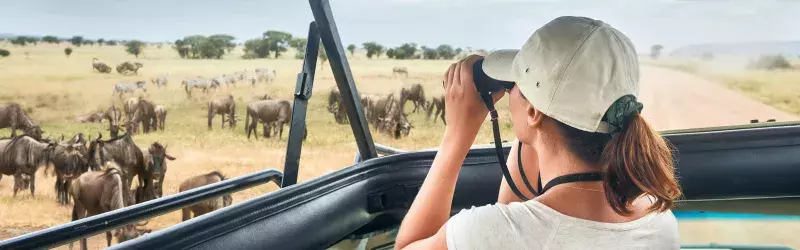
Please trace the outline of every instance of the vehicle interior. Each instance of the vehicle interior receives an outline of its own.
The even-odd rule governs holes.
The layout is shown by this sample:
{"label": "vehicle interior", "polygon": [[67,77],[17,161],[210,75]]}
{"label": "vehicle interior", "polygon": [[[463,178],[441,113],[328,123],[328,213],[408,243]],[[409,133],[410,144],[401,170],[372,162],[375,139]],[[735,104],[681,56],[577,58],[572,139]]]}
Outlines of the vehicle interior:
{"label": "vehicle interior", "polygon": [[[283,171],[269,170],[228,180],[189,192],[172,195],[133,206],[10,239],[0,242],[0,249],[19,249],[50,248],[129,223],[173,211],[207,198],[216,197],[275,179],[282,180],[281,189],[213,212],[111,247],[117,249],[393,249],[397,230],[428,172],[437,150],[406,151],[375,143],[365,116],[343,44],[328,0],[309,0],[314,19],[309,25],[308,42],[302,70],[297,77],[291,127],[287,144],[286,161]],[[679,219],[703,218],[716,215],[732,216],[753,214],[770,218],[798,218],[800,214],[800,156],[800,124],[793,122],[773,122],[768,126],[753,124],[720,128],[664,131],[663,135],[674,147],[677,175],[684,194],[674,212]],[[318,65],[319,46],[324,46],[329,65],[342,96],[358,150],[353,165],[298,184],[298,172],[303,166],[300,160],[307,109]],[[459,176],[451,213],[456,214],[463,209],[495,203],[502,175],[494,144],[474,145],[466,158]],[[709,242],[705,244],[684,244],[682,249],[792,249],[778,244],[746,245],[725,242]],[[511,144],[503,143],[504,154],[508,154]]]}

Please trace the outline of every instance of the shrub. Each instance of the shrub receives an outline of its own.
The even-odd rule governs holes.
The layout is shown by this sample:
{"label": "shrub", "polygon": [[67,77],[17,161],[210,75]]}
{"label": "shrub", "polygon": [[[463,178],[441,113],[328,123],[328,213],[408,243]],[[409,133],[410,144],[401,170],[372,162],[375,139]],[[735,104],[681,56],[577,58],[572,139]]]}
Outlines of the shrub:
{"label": "shrub", "polygon": [[792,67],[791,63],[782,55],[761,55],[755,62],[751,62],[750,67],[755,69],[764,70],[772,70],[787,69],[791,69]]}
{"label": "shrub", "polygon": [[69,48],[65,48],[64,52],[67,57],[68,57],[72,54],[73,50],[71,47],[67,47]]}
{"label": "shrub", "polygon": [[9,51],[4,49],[0,49],[0,57],[7,57],[11,54],[10,53]]}

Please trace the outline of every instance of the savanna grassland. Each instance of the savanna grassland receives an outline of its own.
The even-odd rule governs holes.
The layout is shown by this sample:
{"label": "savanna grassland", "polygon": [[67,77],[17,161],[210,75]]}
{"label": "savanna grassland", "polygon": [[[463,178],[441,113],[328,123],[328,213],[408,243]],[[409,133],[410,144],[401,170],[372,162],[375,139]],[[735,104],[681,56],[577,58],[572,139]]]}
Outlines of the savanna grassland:
{"label": "savanna grassland", "polygon": [[[189,177],[217,170],[231,177],[271,168],[283,170],[288,131],[286,126],[282,139],[270,138],[247,139],[244,130],[245,105],[256,95],[268,94],[274,98],[292,100],[297,74],[301,70],[302,60],[293,59],[294,51],[286,52],[283,59],[242,60],[240,48],[221,60],[181,60],[173,48],[149,46],[138,59],[126,53],[123,46],[93,46],[73,47],[74,51],[68,58],[63,52],[67,45],[41,44],[36,46],[16,47],[0,43],[0,47],[12,51],[12,56],[0,60],[0,102],[20,103],[32,118],[42,126],[46,137],[57,138],[62,134],[68,137],[81,132],[96,139],[98,131],[108,138],[107,123],[77,123],[75,116],[109,108],[113,104],[121,108],[121,100],[112,94],[113,84],[122,81],[148,80],[147,93],[137,91],[133,96],[143,96],[168,108],[165,130],[147,134],[136,134],[133,138],[139,147],[145,148],[156,141],[166,145],[169,153],[178,159],[169,163],[164,186],[164,195],[177,193],[179,184]],[[335,85],[329,65],[318,67],[307,117],[308,137],[303,146],[299,178],[300,182],[349,166],[357,151],[349,124],[337,124],[326,108],[327,94]],[[54,187],[55,177],[45,175],[41,167],[36,178],[36,197],[25,191],[12,198],[13,178],[7,175],[0,182],[0,239],[6,238],[70,221],[71,207],[56,204]],[[399,91],[405,85],[418,82],[423,84],[427,95],[442,94],[441,77],[451,62],[443,60],[370,60],[357,52],[350,63],[360,93],[380,94]],[[230,88],[223,85],[219,91],[205,94],[195,90],[190,100],[180,85],[181,80],[194,76],[212,77],[247,69],[252,74],[253,68],[268,68],[277,70],[277,79],[271,84],[260,83],[255,87],[242,83]],[[445,126],[440,122],[426,122],[424,113],[408,115],[413,127],[409,137],[396,140],[373,131],[374,140],[379,143],[410,150],[437,147]],[[234,129],[220,129],[220,117],[215,117],[212,131],[207,130],[207,101],[232,94],[236,101],[236,114],[242,119]],[[137,61],[143,64],[138,76],[123,76],[114,71],[110,74],[92,73],[91,60],[95,57],[113,67],[125,61]],[[266,194],[278,188],[273,184],[267,184],[233,194],[234,204],[250,198]],[[159,229],[181,222],[180,210],[150,220],[147,228]],[[169,73],[169,82],[166,88],[158,88],[150,83],[149,78]],[[392,76],[393,66],[407,66],[410,72],[409,78]],[[485,126],[475,143],[491,142],[491,126]],[[504,138],[512,139],[509,116],[504,112]],[[105,246],[105,236],[95,236],[90,241],[90,245],[97,247]],[[2,129],[0,137],[10,137],[10,129]],[[405,108],[409,113],[413,107],[409,104]]]}

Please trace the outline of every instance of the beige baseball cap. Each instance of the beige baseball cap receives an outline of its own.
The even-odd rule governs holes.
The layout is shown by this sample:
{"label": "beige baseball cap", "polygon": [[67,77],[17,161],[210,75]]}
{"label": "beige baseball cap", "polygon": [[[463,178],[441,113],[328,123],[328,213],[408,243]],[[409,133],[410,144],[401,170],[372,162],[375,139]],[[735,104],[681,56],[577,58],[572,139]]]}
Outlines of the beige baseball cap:
{"label": "beige baseball cap", "polygon": [[488,76],[498,80],[516,82],[521,92],[531,103],[533,107],[550,117],[575,128],[590,132],[610,132],[609,124],[602,120],[609,107],[618,99],[626,95],[638,96],[639,88],[639,69],[637,55],[631,41],[618,30],[601,21],[583,17],[564,16],[554,19],[534,32],[520,50],[501,50],[493,52],[485,57],[482,67]]}

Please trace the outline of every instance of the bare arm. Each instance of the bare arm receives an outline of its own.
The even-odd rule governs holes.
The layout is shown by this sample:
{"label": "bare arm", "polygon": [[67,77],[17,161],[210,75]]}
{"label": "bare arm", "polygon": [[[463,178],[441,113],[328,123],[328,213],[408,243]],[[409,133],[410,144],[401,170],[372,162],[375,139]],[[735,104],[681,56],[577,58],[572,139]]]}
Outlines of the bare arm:
{"label": "bare arm", "polygon": [[[472,71],[472,66],[479,57],[473,55],[453,64],[445,75],[445,97],[448,104],[446,114],[447,126],[438,152],[420,190],[401,224],[396,241],[395,249],[432,249],[437,248],[446,249],[445,238],[445,224],[449,218],[458,174],[465,158],[478,132],[488,113],[486,106],[478,101],[479,97],[474,85]],[[499,92],[493,95],[495,102],[501,98],[504,92]]]}
{"label": "bare arm", "polygon": [[402,223],[396,239],[395,249],[430,249],[432,242],[443,242],[445,225],[450,216],[452,201],[459,170],[474,139],[467,141],[462,137],[448,136],[446,131],[445,137],[421,188]]}
{"label": "bare arm", "polygon": [[[537,197],[527,189],[518,170],[518,150],[519,142],[517,138],[513,142],[507,161],[508,170],[514,181],[518,190],[525,196],[531,199]],[[523,146],[522,153],[523,161],[523,167],[529,182],[535,189],[538,185],[538,175],[539,173],[538,162],[535,151],[529,146]],[[498,203],[504,204],[508,204],[512,202],[522,202],[512,191],[505,178],[503,178],[501,182],[498,197]]]}

